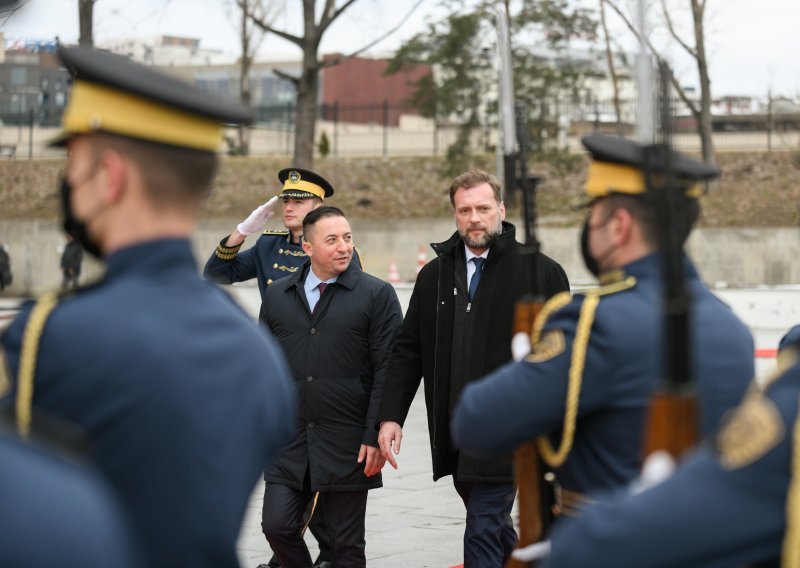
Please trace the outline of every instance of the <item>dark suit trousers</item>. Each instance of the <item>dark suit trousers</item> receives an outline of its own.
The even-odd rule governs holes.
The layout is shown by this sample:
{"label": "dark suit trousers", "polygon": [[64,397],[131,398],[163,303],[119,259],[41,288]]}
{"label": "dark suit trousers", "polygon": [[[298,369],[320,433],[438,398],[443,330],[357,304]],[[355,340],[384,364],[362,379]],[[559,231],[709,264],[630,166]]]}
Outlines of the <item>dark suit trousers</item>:
{"label": "dark suit trousers", "polygon": [[454,478],[454,486],[465,506],[467,514],[464,538],[464,568],[502,568],[516,545],[517,537],[511,517],[516,488],[513,484],[464,482]]}
{"label": "dark suit trousers", "polygon": [[[303,490],[297,490],[275,483],[266,483],[262,515],[262,529],[273,551],[283,568],[308,568],[312,566],[312,560],[302,534],[304,524],[303,518],[307,505],[315,494],[310,490],[307,472]],[[331,545],[332,564],[336,568],[362,568],[366,567],[365,550],[365,517],[368,491],[321,492],[319,498],[325,511],[325,518]]]}

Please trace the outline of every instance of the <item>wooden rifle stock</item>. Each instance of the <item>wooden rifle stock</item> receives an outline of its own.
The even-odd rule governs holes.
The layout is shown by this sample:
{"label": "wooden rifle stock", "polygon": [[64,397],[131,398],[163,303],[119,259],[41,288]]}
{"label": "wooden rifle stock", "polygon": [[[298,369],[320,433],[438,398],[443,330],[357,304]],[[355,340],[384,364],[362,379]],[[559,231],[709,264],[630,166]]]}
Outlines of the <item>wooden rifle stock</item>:
{"label": "wooden rifle stock", "polygon": [[696,445],[698,436],[697,399],[693,389],[683,391],[666,388],[661,390],[653,395],[650,402],[646,432],[644,454],[647,456],[658,450],[665,450],[675,458],[679,458]]}
{"label": "wooden rifle stock", "polygon": [[[535,442],[531,441],[522,445],[516,450],[514,458],[514,471],[518,486],[519,540],[518,547],[523,547],[536,543],[544,537],[547,521],[550,516],[550,500]],[[526,295],[516,303],[514,319],[514,335],[521,332],[529,336],[543,304]],[[510,557],[506,563],[504,568],[524,568],[531,565]]]}

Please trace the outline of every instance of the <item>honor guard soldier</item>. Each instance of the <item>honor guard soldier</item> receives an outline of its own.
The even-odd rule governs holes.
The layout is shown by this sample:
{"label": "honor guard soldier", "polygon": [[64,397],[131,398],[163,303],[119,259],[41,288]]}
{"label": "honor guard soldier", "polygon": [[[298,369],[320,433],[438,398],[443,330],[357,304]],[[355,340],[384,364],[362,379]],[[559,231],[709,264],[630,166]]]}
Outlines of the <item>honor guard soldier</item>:
{"label": "honor guard soldier", "polygon": [[4,431],[0,436],[0,501],[0,566],[19,567],[79,566],[83,568],[105,568],[110,564],[125,568],[143,565],[135,557],[136,553],[129,527],[119,506],[104,482],[86,468],[72,464],[43,448],[23,443]]}
{"label": "honor guard soldier", "polygon": [[[223,238],[207,262],[204,271],[204,277],[221,284],[230,284],[256,278],[262,300],[268,286],[277,280],[295,272],[308,260],[302,246],[302,222],[308,212],[322,205],[324,200],[334,194],[334,187],[319,174],[300,168],[288,168],[280,171],[277,178],[284,186],[279,196],[274,196],[257,208],[228,236]],[[240,252],[241,247],[247,237],[262,230],[266,222],[273,214],[272,210],[278,198],[282,199],[284,230],[265,230],[251,248]],[[361,267],[357,250],[353,260]],[[259,316],[259,321],[264,322],[263,310]]]}
{"label": "honor guard soldier", "polygon": [[60,297],[51,294],[24,306],[1,338],[13,383],[6,400],[15,406],[17,426],[23,436],[35,423],[36,412],[78,424],[91,444],[91,458],[117,495],[144,550],[146,566],[238,567],[236,543],[248,501],[262,471],[286,440],[294,417],[294,399],[285,362],[277,345],[222,290],[200,278],[190,241],[203,201],[212,188],[223,124],[249,122],[250,110],[223,101],[120,56],[88,49],[59,47],[61,61],[74,78],[58,141],[68,149],[68,162],[60,189],[65,229],[90,253],[106,261],[106,274],[100,283]]}
{"label": "honor guard soldier", "polygon": [[554,568],[575,568],[587,566],[613,566],[617,568],[663,568],[681,566],[765,566],[800,567],[800,415],[800,366],[798,356],[799,343],[786,345],[787,367],[781,376],[767,385],[764,392],[754,388],[726,421],[715,436],[681,464],[674,475],[662,483],[638,493],[606,498],[603,502],[587,506],[577,519],[565,519],[552,533],[552,555],[544,565]]}
{"label": "honor guard soldier", "polygon": [[[465,388],[451,422],[453,440],[465,451],[484,455],[511,450],[536,438],[541,456],[554,472],[561,488],[563,513],[571,512],[584,501],[586,493],[622,486],[637,477],[641,461],[645,420],[650,397],[663,375],[662,256],[658,250],[654,211],[646,198],[640,145],[615,136],[591,135],[582,140],[592,157],[585,188],[590,201],[580,243],[587,268],[599,278],[601,286],[581,294],[556,296],[545,305],[532,331],[532,350],[524,360],[507,365]],[[690,320],[693,376],[698,378],[701,433],[713,432],[725,412],[739,403],[754,373],[752,337],[744,324],[706,288],[687,256],[683,262],[687,289],[691,297]],[[677,180],[676,186],[690,197],[681,243],[685,240],[699,212],[700,182],[717,176],[717,169],[674,152],[671,158]]]}

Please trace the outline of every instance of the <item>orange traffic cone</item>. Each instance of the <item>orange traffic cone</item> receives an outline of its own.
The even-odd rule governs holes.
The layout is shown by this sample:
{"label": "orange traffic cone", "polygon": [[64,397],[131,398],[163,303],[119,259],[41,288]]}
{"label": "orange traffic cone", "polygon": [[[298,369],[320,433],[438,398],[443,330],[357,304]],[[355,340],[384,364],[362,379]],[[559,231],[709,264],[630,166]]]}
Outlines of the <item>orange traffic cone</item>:
{"label": "orange traffic cone", "polygon": [[416,274],[420,274],[419,273],[423,267],[427,262],[426,249],[424,245],[420,245],[419,251],[417,257],[417,263]]}
{"label": "orange traffic cone", "polygon": [[389,264],[387,279],[387,281],[394,284],[401,282],[400,277],[396,263],[392,261]]}

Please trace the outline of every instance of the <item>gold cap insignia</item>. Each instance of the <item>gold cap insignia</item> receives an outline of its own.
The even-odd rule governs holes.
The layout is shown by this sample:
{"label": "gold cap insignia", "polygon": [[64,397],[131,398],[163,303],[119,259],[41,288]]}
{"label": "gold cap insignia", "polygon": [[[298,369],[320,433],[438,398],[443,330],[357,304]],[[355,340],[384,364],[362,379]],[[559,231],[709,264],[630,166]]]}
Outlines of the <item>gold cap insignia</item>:
{"label": "gold cap insignia", "polygon": [[291,171],[288,176],[288,180],[289,179],[291,183],[296,184],[300,181],[301,177],[298,171]]}

